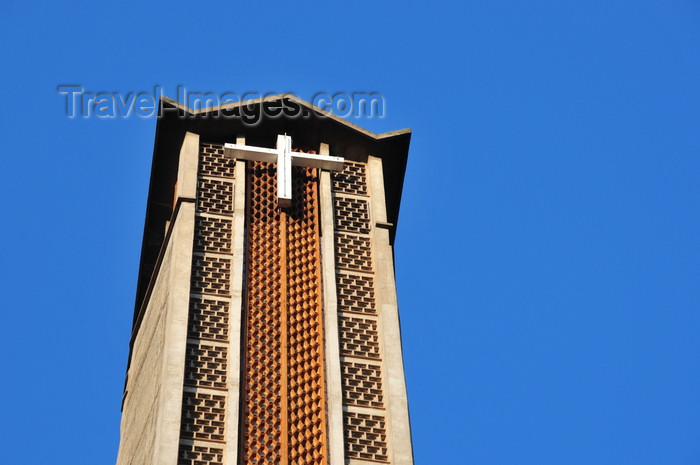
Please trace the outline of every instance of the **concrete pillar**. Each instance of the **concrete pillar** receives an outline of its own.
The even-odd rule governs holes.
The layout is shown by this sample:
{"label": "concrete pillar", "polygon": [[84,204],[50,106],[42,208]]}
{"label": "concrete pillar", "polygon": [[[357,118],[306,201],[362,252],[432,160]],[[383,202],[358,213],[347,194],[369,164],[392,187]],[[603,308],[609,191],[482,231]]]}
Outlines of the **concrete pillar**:
{"label": "concrete pillar", "polygon": [[[322,274],[323,288],[323,305],[325,344],[327,405],[328,419],[328,443],[329,465],[344,465],[343,408],[341,377],[338,317],[336,284],[333,203],[330,172],[324,170],[320,172],[320,190],[319,195],[320,203]],[[329,144],[322,143],[318,152],[322,155],[329,155]]]}
{"label": "concrete pillar", "polygon": [[165,334],[163,355],[161,392],[159,396],[158,417],[153,463],[159,465],[170,465],[177,463],[179,446],[182,394],[186,348],[193,246],[195,219],[195,205],[197,178],[197,168],[199,145],[199,135],[187,133],[180,152],[178,174],[177,201],[181,201],[172,229],[167,246],[171,256],[169,269],[160,268],[159,273],[168,273],[168,293],[165,317]]}
{"label": "concrete pillar", "polygon": [[[237,465],[238,461],[239,437],[241,373],[242,313],[244,302],[244,263],[245,245],[244,240],[245,218],[246,180],[246,162],[242,160],[236,160],[234,179],[233,232],[232,257],[230,323],[229,332],[230,336],[228,374],[228,396],[227,401],[228,407],[226,425],[226,436],[225,465]],[[236,144],[245,145],[245,137],[237,137]]]}
{"label": "concrete pillar", "polygon": [[381,158],[369,156],[367,166],[369,187],[371,203],[372,243],[375,268],[375,283],[377,304],[379,311],[380,343],[384,361],[384,379],[387,398],[387,429],[389,437],[390,461],[391,465],[413,465],[413,458],[406,388],[401,343],[400,326],[393,263],[393,251],[389,239],[389,229],[392,225],[387,224],[386,206],[382,162]]}
{"label": "concrete pillar", "polygon": [[199,148],[199,135],[190,132],[186,132],[180,152],[175,197],[176,202],[179,197],[183,198],[196,199],[198,158]]}

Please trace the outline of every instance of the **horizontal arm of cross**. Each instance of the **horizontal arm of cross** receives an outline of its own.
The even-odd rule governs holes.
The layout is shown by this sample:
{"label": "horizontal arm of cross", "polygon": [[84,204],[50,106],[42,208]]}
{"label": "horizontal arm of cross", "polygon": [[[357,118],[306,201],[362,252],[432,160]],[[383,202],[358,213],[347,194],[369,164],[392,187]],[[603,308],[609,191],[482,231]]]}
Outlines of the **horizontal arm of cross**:
{"label": "horizontal arm of cross", "polygon": [[333,171],[340,171],[343,169],[344,161],[343,157],[324,155],[308,154],[295,152],[291,154],[292,166],[300,166],[323,169]]}
{"label": "horizontal arm of cross", "polygon": [[225,156],[233,158],[265,162],[277,162],[278,150],[237,144],[224,143]]}
{"label": "horizontal arm of cross", "polygon": [[[344,164],[344,158],[335,156],[310,154],[296,152],[290,152],[292,166],[301,166],[328,170],[333,171],[342,171]],[[226,156],[233,158],[266,162],[277,162],[277,158],[279,153],[278,149],[272,149],[236,144],[226,143],[224,146]]]}

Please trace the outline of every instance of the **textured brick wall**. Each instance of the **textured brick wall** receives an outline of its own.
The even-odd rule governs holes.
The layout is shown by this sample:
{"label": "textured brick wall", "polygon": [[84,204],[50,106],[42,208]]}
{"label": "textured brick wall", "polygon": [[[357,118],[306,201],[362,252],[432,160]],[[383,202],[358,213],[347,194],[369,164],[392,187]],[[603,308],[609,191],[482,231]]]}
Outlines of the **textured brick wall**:
{"label": "textured brick wall", "polygon": [[248,239],[245,369],[245,382],[243,406],[242,464],[288,464],[320,465],[327,464],[324,385],[321,283],[317,176],[314,169],[293,167],[293,197],[291,207],[278,209],[276,171],[272,165],[256,161],[249,168],[249,222],[247,232]]}

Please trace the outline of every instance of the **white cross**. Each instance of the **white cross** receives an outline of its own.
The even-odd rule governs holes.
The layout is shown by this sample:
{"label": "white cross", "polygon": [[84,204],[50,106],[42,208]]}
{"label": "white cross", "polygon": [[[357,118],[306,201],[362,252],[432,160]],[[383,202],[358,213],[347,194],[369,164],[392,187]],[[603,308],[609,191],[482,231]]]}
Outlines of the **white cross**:
{"label": "white cross", "polygon": [[240,159],[267,162],[277,162],[277,176],[278,198],[280,207],[287,207],[291,205],[292,171],[292,166],[301,166],[338,171],[343,170],[344,158],[327,155],[320,155],[292,152],[291,145],[291,136],[277,135],[276,149],[272,149],[243,145],[226,143],[224,146],[225,156]]}

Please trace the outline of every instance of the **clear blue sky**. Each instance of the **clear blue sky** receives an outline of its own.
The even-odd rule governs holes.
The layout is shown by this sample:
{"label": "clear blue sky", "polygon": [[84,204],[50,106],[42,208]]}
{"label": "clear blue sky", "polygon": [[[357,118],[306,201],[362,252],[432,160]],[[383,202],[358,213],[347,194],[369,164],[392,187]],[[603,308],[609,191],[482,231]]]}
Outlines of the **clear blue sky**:
{"label": "clear blue sky", "polygon": [[291,91],[306,99],[318,91],[379,91],[387,98],[386,118],[355,121],[376,132],[409,127],[414,129],[396,245],[396,265],[416,464],[539,465],[699,464],[700,452],[700,4],[690,0],[649,1],[309,2],[48,2],[8,0],[1,15],[2,151],[2,323],[0,462],[10,465],[114,465],[117,451],[120,408],[155,127],[155,119],[67,119],[58,84],[78,84],[91,91],[148,91],[158,83],[171,97],[179,83],[200,91]]}

